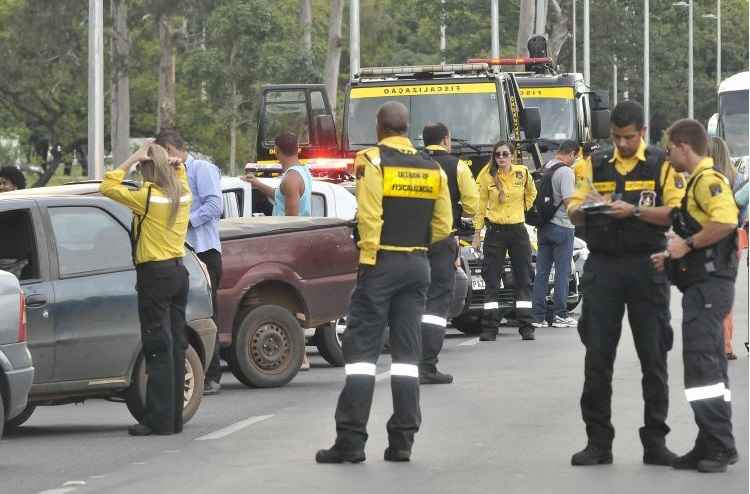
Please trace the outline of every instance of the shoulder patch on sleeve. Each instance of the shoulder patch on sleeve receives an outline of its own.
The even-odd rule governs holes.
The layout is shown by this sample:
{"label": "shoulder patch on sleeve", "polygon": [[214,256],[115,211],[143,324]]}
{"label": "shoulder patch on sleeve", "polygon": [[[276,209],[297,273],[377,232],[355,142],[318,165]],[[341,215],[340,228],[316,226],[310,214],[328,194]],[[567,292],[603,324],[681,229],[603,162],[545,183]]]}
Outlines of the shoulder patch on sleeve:
{"label": "shoulder patch on sleeve", "polygon": [[720,183],[713,183],[709,185],[709,191],[711,196],[714,197],[720,195],[722,192],[722,188]]}

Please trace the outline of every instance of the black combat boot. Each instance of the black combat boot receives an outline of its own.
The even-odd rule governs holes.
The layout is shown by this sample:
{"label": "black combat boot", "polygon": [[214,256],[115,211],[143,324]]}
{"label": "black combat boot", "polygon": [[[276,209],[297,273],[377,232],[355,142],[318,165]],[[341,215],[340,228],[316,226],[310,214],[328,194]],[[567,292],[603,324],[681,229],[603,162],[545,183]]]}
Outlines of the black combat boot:
{"label": "black combat boot", "polygon": [[453,375],[443,373],[437,370],[435,366],[424,367],[420,366],[419,375],[420,384],[430,385],[431,384],[449,384],[453,382]]}
{"label": "black combat boot", "polygon": [[366,458],[364,451],[346,451],[338,449],[335,447],[328,449],[323,449],[318,451],[315,458],[317,463],[330,464],[337,464],[346,462],[353,463],[357,463],[364,462]]}
{"label": "black combat boot", "polygon": [[391,462],[409,462],[410,460],[411,450],[406,450],[394,449],[389,446],[384,452],[384,460]]}
{"label": "black combat boot", "polygon": [[589,444],[584,449],[574,454],[571,459],[571,464],[574,466],[587,466],[607,464],[611,464],[613,461],[613,457],[610,449],[596,446],[597,445]]}
{"label": "black combat boot", "polygon": [[697,471],[704,473],[719,473],[726,472],[727,468],[731,461],[731,452],[726,451],[715,453],[710,453],[704,458],[699,460],[697,464]]}
{"label": "black combat boot", "polygon": [[678,458],[676,454],[669,450],[666,446],[655,448],[651,448],[644,451],[643,459],[643,463],[648,465],[665,466],[672,466]]}
{"label": "black combat boot", "polygon": [[676,457],[673,461],[671,466],[675,469],[682,470],[697,470],[698,462],[704,457],[704,451],[696,445],[689,452],[682,456]]}
{"label": "black combat boot", "polygon": [[535,330],[534,326],[530,325],[525,325],[519,328],[519,333],[524,341],[528,341],[535,340]]}

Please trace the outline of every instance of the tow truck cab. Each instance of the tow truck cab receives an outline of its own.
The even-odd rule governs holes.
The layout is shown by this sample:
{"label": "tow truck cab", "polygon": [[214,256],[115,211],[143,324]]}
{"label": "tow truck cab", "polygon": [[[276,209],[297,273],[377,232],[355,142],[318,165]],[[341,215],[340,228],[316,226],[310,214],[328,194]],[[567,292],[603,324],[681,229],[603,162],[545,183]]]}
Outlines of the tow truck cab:
{"label": "tow truck cab", "polygon": [[587,89],[582,75],[578,73],[549,74],[517,73],[516,78],[525,104],[539,108],[542,121],[541,135],[538,141],[545,158],[549,158],[561,141],[570,139],[578,142],[580,146],[593,143],[598,139],[605,139],[609,137],[609,121],[608,96],[605,92],[591,91]]}

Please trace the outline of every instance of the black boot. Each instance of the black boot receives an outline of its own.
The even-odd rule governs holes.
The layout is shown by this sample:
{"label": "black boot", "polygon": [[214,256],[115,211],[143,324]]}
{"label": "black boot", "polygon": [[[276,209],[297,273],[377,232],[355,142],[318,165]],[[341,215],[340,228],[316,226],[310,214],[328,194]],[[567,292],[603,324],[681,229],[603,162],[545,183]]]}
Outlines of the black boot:
{"label": "black boot", "polygon": [[498,334],[498,327],[484,327],[483,325],[479,338],[480,341],[496,341]]}
{"label": "black boot", "polygon": [[651,448],[644,451],[643,459],[643,463],[648,465],[665,466],[673,466],[674,463],[679,457],[665,446],[658,448]]}
{"label": "black boot", "polygon": [[534,326],[530,325],[525,325],[518,329],[523,341],[524,340],[527,341],[535,340],[535,330]]}
{"label": "black boot", "polygon": [[384,460],[391,462],[409,462],[410,460],[411,450],[401,450],[392,448],[389,446],[384,452]]}
{"label": "black boot", "polygon": [[574,454],[571,459],[571,464],[574,466],[588,466],[606,464],[611,464],[613,460],[611,449],[607,449],[590,444],[588,444],[584,449]]}
{"label": "black boot", "polygon": [[317,463],[328,464],[338,464],[346,462],[353,463],[357,463],[364,462],[366,458],[364,451],[346,451],[340,450],[333,446],[332,448],[319,450],[316,454],[315,458]]}
{"label": "black boot", "polygon": [[437,370],[435,366],[430,367],[420,367],[419,372],[419,376],[420,384],[426,384],[424,385],[435,384],[449,384],[453,382],[453,375],[443,373]]}
{"label": "black boot", "polygon": [[731,460],[729,452],[724,451],[719,453],[711,453],[705,458],[698,461],[697,466],[697,471],[704,473],[719,473],[726,472]]}
{"label": "black boot", "polygon": [[676,457],[673,461],[671,466],[675,469],[682,470],[697,470],[699,461],[704,457],[704,453],[698,446],[694,446],[689,452],[682,456]]}

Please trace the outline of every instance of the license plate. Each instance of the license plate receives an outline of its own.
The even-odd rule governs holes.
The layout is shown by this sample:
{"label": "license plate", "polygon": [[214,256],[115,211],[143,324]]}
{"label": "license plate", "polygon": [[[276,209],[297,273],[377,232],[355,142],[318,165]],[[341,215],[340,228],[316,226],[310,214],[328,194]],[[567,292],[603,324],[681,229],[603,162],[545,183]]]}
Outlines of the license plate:
{"label": "license plate", "polygon": [[472,276],[472,290],[484,290],[485,288],[485,282],[483,278],[479,276]]}

